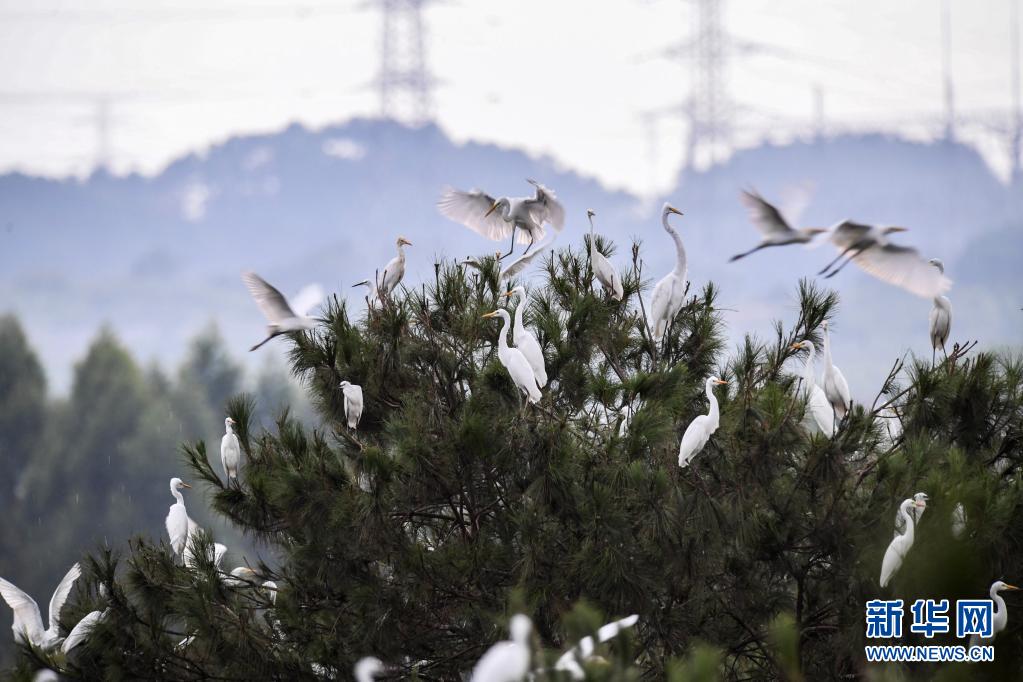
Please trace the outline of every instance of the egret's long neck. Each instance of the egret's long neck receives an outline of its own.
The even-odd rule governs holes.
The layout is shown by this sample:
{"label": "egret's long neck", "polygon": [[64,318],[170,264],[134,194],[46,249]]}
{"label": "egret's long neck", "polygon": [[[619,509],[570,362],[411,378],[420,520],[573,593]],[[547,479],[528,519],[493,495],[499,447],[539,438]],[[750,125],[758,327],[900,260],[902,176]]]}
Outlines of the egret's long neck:
{"label": "egret's long neck", "polygon": [[525,298],[521,293],[517,293],[515,298],[517,303],[516,306],[514,322],[514,328],[516,332],[524,332],[524,324],[523,319],[525,303]]}
{"label": "egret's long neck", "polygon": [[997,607],[993,617],[993,628],[994,632],[1001,632],[1007,626],[1007,610],[1005,602],[996,589],[992,588],[990,591],[990,595]]}
{"label": "egret's long neck", "polygon": [[805,390],[810,392],[811,386],[815,384],[814,367],[815,348],[812,344],[808,344],[808,354],[804,370],[804,376]]}
{"label": "egret's long neck", "polygon": [[832,364],[832,360],[830,342],[830,337],[828,332],[825,328],[823,338],[823,350],[826,371]]}
{"label": "egret's long neck", "polygon": [[184,504],[182,493],[176,487],[171,489],[172,494],[178,503]]}
{"label": "egret's long neck", "polygon": [[510,324],[510,316],[506,313],[500,317],[502,317],[502,327],[499,336],[499,351],[506,351],[509,347],[507,341],[507,334]]}
{"label": "egret's long neck", "polygon": [[687,266],[687,255],[681,238],[677,231],[668,223],[668,214],[666,211],[662,216],[662,225],[675,242],[677,255],[676,264],[673,272],[676,276],[680,277],[684,276]]}
{"label": "egret's long neck", "polygon": [[405,260],[405,252],[404,250],[405,246],[403,243],[399,243],[397,246],[398,257],[403,261]]}
{"label": "egret's long neck", "polygon": [[915,523],[908,510],[910,505],[903,504],[900,508],[900,513],[905,523],[905,530],[903,537],[907,538],[907,541],[911,544],[913,543],[915,535]]}
{"label": "egret's long neck", "polygon": [[234,428],[232,424],[228,423],[226,425],[226,433],[229,434],[234,434]]}
{"label": "egret's long neck", "polygon": [[595,250],[594,239],[594,229],[592,216],[588,216],[589,220],[590,228],[590,255],[591,261]]}
{"label": "egret's long neck", "polygon": [[507,222],[512,222],[511,209],[511,201],[507,198],[502,198],[499,203],[499,206],[501,213],[502,218]]}
{"label": "egret's long neck", "polygon": [[708,415],[715,424],[719,422],[719,405],[713,390],[713,381],[707,380],[705,387],[705,392],[709,402],[710,407]]}

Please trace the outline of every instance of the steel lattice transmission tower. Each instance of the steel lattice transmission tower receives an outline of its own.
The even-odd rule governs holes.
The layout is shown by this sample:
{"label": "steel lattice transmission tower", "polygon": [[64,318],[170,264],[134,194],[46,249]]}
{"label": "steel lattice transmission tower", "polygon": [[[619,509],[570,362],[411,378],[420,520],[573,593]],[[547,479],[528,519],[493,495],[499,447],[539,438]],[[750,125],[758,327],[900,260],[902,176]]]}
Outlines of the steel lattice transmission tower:
{"label": "steel lattice transmission tower", "polygon": [[423,9],[428,0],[376,0],[375,5],[381,10],[382,16],[380,47],[380,68],[376,82],[379,92],[381,116],[415,125],[422,124],[432,119],[432,97],[433,79],[426,64],[425,28],[423,18]]}
{"label": "steel lattice transmission tower", "polygon": [[732,45],[723,25],[722,16],[723,3],[719,0],[696,0],[692,3],[695,14],[695,34],[690,45],[693,70],[693,85],[687,104],[689,123],[689,132],[686,147],[686,163],[691,166],[698,160],[714,163],[730,149],[735,108],[728,89],[728,54]]}

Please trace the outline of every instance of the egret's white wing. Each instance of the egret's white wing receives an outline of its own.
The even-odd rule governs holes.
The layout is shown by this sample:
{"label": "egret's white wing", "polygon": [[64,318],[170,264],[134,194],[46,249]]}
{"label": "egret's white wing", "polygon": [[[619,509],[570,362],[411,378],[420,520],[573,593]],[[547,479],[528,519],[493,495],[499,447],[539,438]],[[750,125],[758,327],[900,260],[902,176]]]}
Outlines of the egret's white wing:
{"label": "egret's white wing", "polygon": [[85,640],[96,626],[106,614],[106,612],[92,611],[84,617],[76,624],[62,644],[62,651],[66,654]]}
{"label": "egret's white wing", "polygon": [[607,624],[598,629],[597,634],[598,641],[602,643],[606,642],[615,637],[624,629],[634,626],[638,621],[639,617],[637,613],[630,616]]}
{"label": "egret's white wing", "polygon": [[44,630],[41,615],[37,604],[29,595],[16,586],[0,577],[0,594],[14,613],[13,629],[26,633],[30,641],[37,643],[42,639]]}
{"label": "egret's white wing", "polygon": [[220,543],[214,543],[213,548],[213,557],[212,557],[214,566],[219,569],[227,550],[226,546]]}
{"label": "egret's white wing", "polygon": [[841,251],[845,250],[860,242],[868,236],[872,229],[870,226],[856,223],[846,220],[834,227],[829,234],[829,239],[835,247]]}
{"label": "egret's white wing", "polygon": [[749,211],[750,218],[757,230],[766,238],[778,237],[792,234],[794,231],[777,208],[765,200],[754,191],[743,191],[740,199]]}
{"label": "egret's white wing", "polygon": [[299,315],[307,315],[316,307],[321,303],[325,296],[324,289],[318,284],[308,284],[300,290],[292,300],[291,309]]}
{"label": "egret's white wing", "polygon": [[184,551],[188,536],[189,524],[189,520],[184,506],[176,503],[171,505],[166,520],[166,528],[172,549],[176,554],[180,554]]}
{"label": "egret's white wing", "polygon": [[248,271],[241,274],[242,279],[256,303],[270,323],[278,323],[283,320],[296,317],[284,296],[279,291],[253,272]]}
{"label": "egret's white wing", "polygon": [[948,291],[952,284],[951,280],[921,257],[916,249],[892,244],[869,248],[853,258],[854,262],[865,271],[877,278],[888,283],[902,288],[921,297],[932,298]]}
{"label": "egret's white wing", "polygon": [[545,237],[542,241],[534,245],[534,247],[528,254],[520,256],[500,272],[500,280],[506,280],[514,276],[526,268],[538,257],[552,248],[556,238],[556,233],[551,233]]}
{"label": "egret's white wing", "polygon": [[565,214],[564,207],[558,200],[553,190],[534,180],[531,179],[527,181],[537,189],[534,198],[529,201],[530,212],[537,224],[541,225],[545,222],[549,222],[555,230],[560,231],[564,228]]}
{"label": "egret's white wing", "polygon": [[478,233],[492,240],[498,240],[506,238],[510,235],[513,228],[512,223],[506,222],[496,210],[488,216],[485,215],[494,203],[495,199],[486,193],[476,189],[467,192],[448,187],[443,194],[438,202],[438,208],[442,215],[469,228]]}
{"label": "egret's white wing", "polygon": [[59,625],[60,613],[75,582],[81,575],[80,565],[76,562],[64,576],[58,585],[51,598],[49,606],[49,628],[55,635]]}

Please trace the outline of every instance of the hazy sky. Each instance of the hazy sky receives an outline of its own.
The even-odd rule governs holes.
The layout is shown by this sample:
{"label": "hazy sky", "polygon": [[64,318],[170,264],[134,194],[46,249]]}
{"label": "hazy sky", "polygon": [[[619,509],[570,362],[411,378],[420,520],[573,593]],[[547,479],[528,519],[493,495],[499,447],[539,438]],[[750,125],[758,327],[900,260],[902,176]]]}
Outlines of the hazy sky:
{"label": "hazy sky", "polygon": [[[378,68],[379,14],[364,1],[198,0],[129,2],[122,0],[38,1],[0,0],[0,168],[52,174],[85,173],[97,158],[96,103],[104,92],[111,96],[110,138],[115,171],[155,172],[179,154],[203,148],[236,133],[273,131],[295,121],[315,127],[378,111],[377,95],[369,84]],[[568,166],[595,175],[610,185],[644,192],[669,183],[681,157],[683,126],[678,117],[659,120],[654,155],[641,114],[683,101],[691,81],[690,63],[657,57],[659,50],[686,39],[692,25],[692,5],[681,0],[593,2],[445,0],[427,9],[429,63],[440,82],[435,94],[437,120],[455,139],[489,141],[549,155]],[[769,52],[739,56],[730,61],[730,91],[740,106],[737,120],[747,139],[774,131],[808,130],[814,109],[813,86],[822,88],[825,120],[835,126],[872,123],[922,136],[937,131],[942,114],[939,0],[733,0],[724,4],[726,27],[739,39],[785,50],[785,58]],[[1010,106],[1010,4],[1016,0],[951,0],[953,73],[959,110],[986,114]],[[974,124],[964,134],[984,139],[990,161],[1001,171],[1007,162],[995,140]]]}

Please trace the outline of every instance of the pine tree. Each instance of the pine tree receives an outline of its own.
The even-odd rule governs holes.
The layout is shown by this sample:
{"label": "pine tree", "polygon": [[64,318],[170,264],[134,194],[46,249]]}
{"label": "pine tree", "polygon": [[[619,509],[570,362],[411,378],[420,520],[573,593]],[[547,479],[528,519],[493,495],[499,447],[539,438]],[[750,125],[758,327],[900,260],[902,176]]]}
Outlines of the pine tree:
{"label": "pine tree", "polygon": [[[205,442],[185,446],[189,509],[206,504],[260,543],[263,562],[250,557],[254,573],[235,585],[207,557],[211,536],[196,537],[196,567],[181,567],[163,540],[136,540],[126,556],[102,554],[92,559],[67,624],[93,609],[111,609],[88,641],[65,658],[25,651],[22,671],[46,664],[79,678],[232,679],[347,678],[356,659],[372,654],[397,666],[402,677],[457,681],[497,639],[503,639],[511,613],[527,613],[534,621],[534,668],[549,669],[560,654],[607,619],[638,613],[640,623],[585,665],[591,679],[839,679],[865,676],[864,602],[877,596],[984,597],[990,581],[1023,573],[1018,546],[1023,532],[1018,477],[1023,406],[1023,367],[1019,360],[959,349],[937,369],[911,358],[897,363],[871,405],[856,404],[832,437],[806,433],[798,384],[802,360],[792,343],[809,338],[819,346],[821,323],[837,314],[837,296],[800,283],[796,319],[776,326],[769,338],[748,337],[729,354],[713,284],[691,294],[659,345],[652,342],[640,293],[650,286],[635,245],[620,302],[607,297],[594,282],[583,247],[548,256],[544,284],[532,286],[526,316],[545,350],[549,382],[538,405],[526,405],[496,357],[498,323],[481,316],[506,301],[493,257],[468,265],[439,263],[432,282],[397,291],[389,302],[364,312],[335,297],[327,304],[321,328],[292,338],[291,360],[323,422],[309,431],[285,411],[270,430],[255,429],[252,400],[239,396],[228,404],[245,453],[241,487],[228,486]],[[878,587],[878,573],[898,503],[921,489],[931,496],[914,548],[888,589]],[[706,412],[705,379],[711,374],[730,381],[719,390],[721,426],[687,468],[677,464],[680,436],[693,417]],[[1011,625],[996,641],[996,663],[987,668],[945,666],[949,679],[1019,670],[1021,631]],[[347,429],[339,384],[343,379],[362,386],[366,404],[357,431]],[[886,667],[884,674],[929,680],[935,667]],[[959,502],[966,509],[967,533],[953,539],[949,515]],[[172,500],[160,487],[145,504],[161,509]],[[597,240],[609,257],[614,246]]]}

